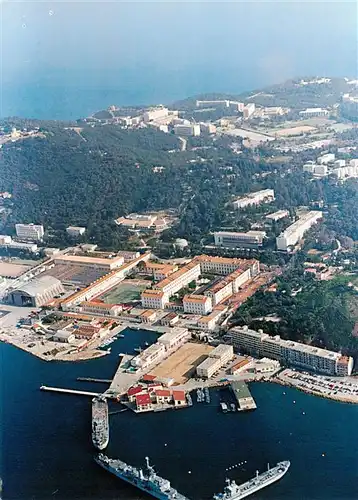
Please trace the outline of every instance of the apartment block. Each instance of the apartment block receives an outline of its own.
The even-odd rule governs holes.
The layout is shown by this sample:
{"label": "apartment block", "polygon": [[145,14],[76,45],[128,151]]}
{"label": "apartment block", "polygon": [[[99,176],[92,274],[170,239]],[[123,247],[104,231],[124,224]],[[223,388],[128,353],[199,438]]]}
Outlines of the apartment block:
{"label": "apartment block", "polygon": [[296,366],[305,369],[311,370],[328,375],[351,375],[353,368],[353,358],[342,356],[339,352],[335,352],[297,342],[281,339],[280,336],[271,337],[267,334],[263,333],[262,330],[258,331],[251,330],[246,326],[241,327],[234,327],[229,332],[232,345],[237,349],[246,352],[258,357],[266,357],[277,360],[289,366]]}
{"label": "apartment block", "polygon": [[229,248],[256,248],[261,247],[266,236],[266,231],[255,231],[251,230],[247,232],[226,232],[222,231],[218,232],[214,232],[214,236],[215,246],[219,246]]}
{"label": "apartment block", "polygon": [[273,189],[265,189],[253,193],[249,193],[242,197],[240,197],[233,201],[233,207],[236,209],[246,208],[247,207],[257,205],[264,203],[269,203],[275,200],[275,194]]}
{"label": "apartment block", "polygon": [[308,230],[321,219],[323,215],[321,211],[310,211],[301,217],[294,223],[291,225],[276,238],[276,245],[278,250],[289,251],[290,247],[294,247]]}
{"label": "apartment block", "polygon": [[15,224],[16,234],[19,239],[38,241],[42,240],[44,235],[44,230],[43,225],[39,225],[31,223],[32,224]]}

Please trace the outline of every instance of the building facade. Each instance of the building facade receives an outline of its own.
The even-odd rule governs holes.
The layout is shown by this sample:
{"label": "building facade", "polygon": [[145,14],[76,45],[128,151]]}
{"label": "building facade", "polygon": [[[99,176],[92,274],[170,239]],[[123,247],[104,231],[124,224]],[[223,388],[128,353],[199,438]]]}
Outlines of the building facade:
{"label": "building facade", "polygon": [[36,241],[41,241],[43,238],[44,234],[44,230],[43,225],[39,225],[30,223],[32,224],[15,224],[16,234],[19,239],[29,240]]}
{"label": "building facade", "polygon": [[329,375],[351,375],[353,367],[353,358],[343,356],[339,353],[292,341],[282,339],[278,336],[272,337],[260,331],[251,330],[245,327],[234,327],[229,332],[232,344],[237,349],[242,350],[257,357],[266,357],[277,360],[289,366],[291,365]]}
{"label": "building facade", "polygon": [[212,311],[212,301],[210,297],[203,295],[198,295],[192,294],[194,295],[185,295],[183,299],[184,312],[187,313],[205,315]]}
{"label": "building facade", "polygon": [[256,248],[261,247],[266,236],[266,231],[253,231],[251,230],[247,232],[226,232],[222,231],[218,232],[214,232],[214,236],[215,246],[230,248]]}
{"label": "building facade", "polygon": [[250,193],[233,201],[233,207],[236,209],[246,208],[247,207],[264,203],[269,203],[275,200],[275,194],[273,189],[266,189],[251,193]]}
{"label": "building facade", "polygon": [[276,245],[278,250],[287,251],[290,249],[288,248],[295,246],[307,231],[322,218],[322,211],[310,211],[301,217],[294,223],[291,225],[276,238]]}

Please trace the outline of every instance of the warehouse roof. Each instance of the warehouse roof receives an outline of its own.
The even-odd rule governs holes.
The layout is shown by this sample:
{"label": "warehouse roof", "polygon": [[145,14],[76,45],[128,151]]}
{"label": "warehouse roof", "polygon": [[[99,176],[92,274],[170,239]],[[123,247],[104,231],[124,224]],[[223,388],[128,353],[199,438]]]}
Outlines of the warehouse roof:
{"label": "warehouse roof", "polygon": [[41,276],[32,280],[20,287],[16,288],[13,292],[20,292],[25,293],[30,296],[35,296],[39,295],[43,293],[49,289],[55,286],[62,286],[61,282],[54,277],[50,276]]}

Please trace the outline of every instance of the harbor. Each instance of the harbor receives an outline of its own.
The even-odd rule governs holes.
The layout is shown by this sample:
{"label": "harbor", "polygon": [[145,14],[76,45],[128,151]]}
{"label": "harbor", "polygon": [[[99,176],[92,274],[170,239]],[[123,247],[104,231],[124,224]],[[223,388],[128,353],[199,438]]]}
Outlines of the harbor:
{"label": "harbor", "polygon": [[[355,469],[345,465],[355,463],[357,457],[355,443],[357,436],[355,421],[356,407],[312,396],[274,383],[250,383],[250,391],[257,404],[257,409],[249,413],[223,414],[220,410],[221,391],[230,389],[210,389],[211,403],[196,403],[196,392],[191,392],[193,406],[186,411],[153,412],[139,417],[129,410],[110,416],[110,441],[105,452],[109,457],[119,458],[129,464],[140,466],[148,454],[162,477],[169,479],[180,492],[192,500],[210,499],[214,492],[223,491],[226,477],[240,485],[254,476],[256,470],[265,471],[268,462],[274,464],[288,458],[291,462],[291,469],[284,479],[273,486],[262,490],[259,496],[263,499],[288,498],[292,500],[302,500],[308,490],[315,499],[342,498],[353,500],[352,494],[356,487]],[[111,379],[118,365],[118,354],[126,349],[130,352],[130,345],[120,345],[127,339],[120,339],[108,357],[78,364],[44,363],[8,345],[2,345],[2,357],[11,382],[4,388],[4,396],[8,402],[3,413],[6,430],[3,448],[13,473],[7,480],[5,486],[7,495],[16,498],[52,498],[52,493],[58,491],[53,497],[97,499],[99,489],[104,500],[113,498],[138,499],[138,491],[100,468],[93,460],[94,451],[90,434],[91,402],[90,397],[55,397],[38,390],[41,384],[98,392],[99,383],[77,382],[77,377],[85,375],[92,378]],[[58,457],[53,452],[54,448],[63,455],[71,449],[71,461],[65,461],[58,471]],[[61,432],[54,432],[52,415],[62,415]],[[131,340],[134,345],[142,344],[145,334],[138,331]],[[20,412],[16,398],[10,396],[16,393],[22,395]],[[25,378],[15,367],[20,365],[30,376]],[[22,446],[23,461],[18,461],[17,446]],[[41,463],[41,467],[27,468],[30,461]],[[110,413],[121,407],[109,401]],[[337,482],[337,475],[346,479]],[[322,478],[318,486],[317,477]],[[24,418],[31,413],[31,419]]]}

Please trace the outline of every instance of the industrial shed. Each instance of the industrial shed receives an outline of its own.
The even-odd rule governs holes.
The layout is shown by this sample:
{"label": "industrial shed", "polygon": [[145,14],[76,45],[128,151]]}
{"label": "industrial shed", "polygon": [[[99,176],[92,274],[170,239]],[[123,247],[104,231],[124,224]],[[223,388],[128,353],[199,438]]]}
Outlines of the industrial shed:
{"label": "industrial shed", "polygon": [[57,279],[51,276],[42,276],[32,280],[20,287],[12,291],[9,295],[9,302],[14,305],[19,306],[39,307],[43,305],[54,297],[64,292],[63,284]]}

